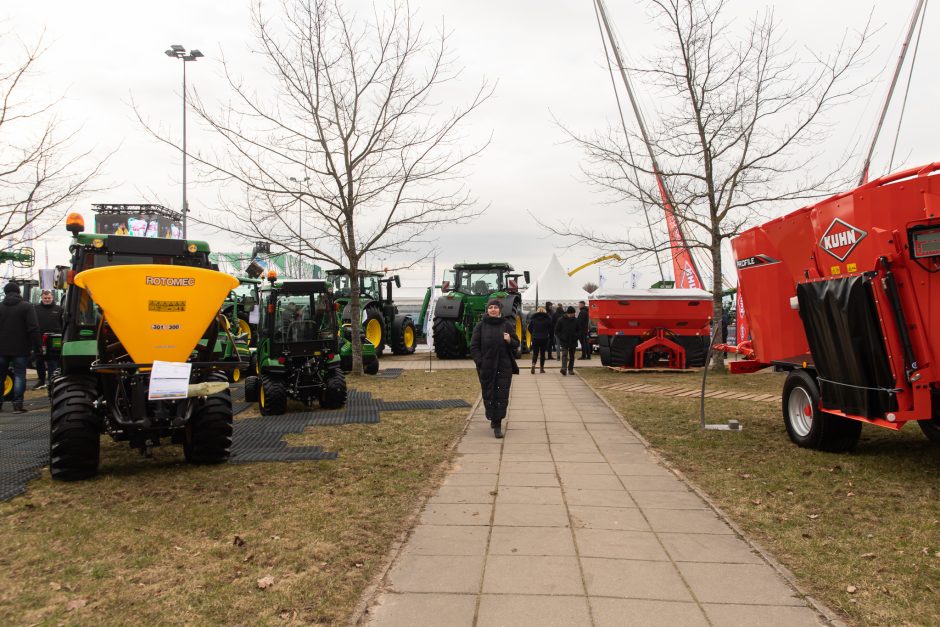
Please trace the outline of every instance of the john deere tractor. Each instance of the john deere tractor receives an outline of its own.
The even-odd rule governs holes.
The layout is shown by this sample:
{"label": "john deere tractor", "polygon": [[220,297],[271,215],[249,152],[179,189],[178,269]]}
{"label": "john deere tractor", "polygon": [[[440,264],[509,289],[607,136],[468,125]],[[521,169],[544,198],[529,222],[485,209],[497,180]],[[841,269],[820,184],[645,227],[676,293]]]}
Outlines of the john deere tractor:
{"label": "john deere tractor", "polygon": [[[392,283],[397,287],[401,287],[399,275],[383,278],[384,274],[376,272],[359,271],[361,320],[365,336],[375,347],[376,353],[381,357],[387,345],[391,347],[392,352],[397,355],[411,354],[415,353],[416,339],[415,323],[411,316],[400,313],[393,300]],[[343,324],[351,322],[351,283],[347,270],[335,269],[326,273],[334,288],[334,293],[342,311]],[[383,285],[385,289],[384,299],[382,291]]]}
{"label": "john deere tractor", "polygon": [[488,301],[495,298],[501,300],[503,315],[515,324],[520,343],[517,356],[528,351],[529,343],[525,327],[518,279],[521,275],[529,283],[529,272],[514,273],[512,265],[505,263],[456,264],[446,275],[452,279],[442,282],[443,296],[436,301],[433,323],[433,342],[435,354],[441,359],[465,357],[468,353],[473,329],[485,314]]}
{"label": "john deere tractor", "polygon": [[245,378],[245,399],[249,402],[258,402],[262,415],[276,415],[285,413],[288,399],[295,399],[310,407],[315,400],[324,409],[339,408],[345,404],[347,395],[346,381],[341,362],[339,329],[331,285],[323,280],[278,280],[273,280],[260,288],[261,316],[258,327],[258,342],[255,360],[257,375]]}
{"label": "john deere tractor", "polygon": [[61,351],[61,372],[50,384],[51,415],[50,468],[53,479],[76,480],[97,474],[102,432],[147,454],[165,438],[182,445],[188,463],[211,464],[226,461],[230,455],[233,415],[226,370],[235,364],[220,361],[231,338],[226,320],[220,314],[220,306],[238,279],[217,271],[209,261],[206,242],[85,233],[81,214],[70,214],[66,226],[73,235]]}
{"label": "john deere tractor", "polygon": [[232,290],[224,303],[222,309],[223,314],[228,318],[234,333],[238,336],[245,338],[249,346],[255,346],[256,323],[251,322],[251,313],[259,303],[258,289],[261,283],[261,279],[244,276],[239,276],[238,279],[240,284]]}

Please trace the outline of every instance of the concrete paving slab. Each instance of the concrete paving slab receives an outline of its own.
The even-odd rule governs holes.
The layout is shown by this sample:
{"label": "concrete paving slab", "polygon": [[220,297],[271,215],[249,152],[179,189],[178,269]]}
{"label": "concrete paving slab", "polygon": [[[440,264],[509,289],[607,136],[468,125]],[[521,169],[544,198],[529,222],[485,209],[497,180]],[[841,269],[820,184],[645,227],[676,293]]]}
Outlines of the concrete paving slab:
{"label": "concrete paving slab", "polygon": [[581,562],[588,594],[592,597],[600,596],[609,597],[663,600],[692,602],[693,598],[675,567],[670,562],[656,562],[582,557]]}
{"label": "concrete paving slab", "polygon": [[434,496],[429,499],[429,504],[462,504],[473,503],[477,504],[492,503],[495,498],[496,488],[488,486],[442,486]]}
{"label": "concrete paving slab", "polygon": [[570,529],[562,527],[505,527],[497,526],[492,529],[489,545],[489,555],[515,555],[572,556],[576,555],[575,547]]}
{"label": "concrete paving slab", "polygon": [[586,490],[624,490],[619,478],[615,475],[587,474],[561,474],[561,480],[562,486],[567,490],[573,490],[577,489]]}
{"label": "concrete paving slab", "polygon": [[419,520],[419,524],[436,525],[480,525],[489,526],[493,504],[453,504],[429,503],[425,508]]}
{"label": "concrete paving slab", "polygon": [[601,529],[583,529],[574,529],[576,543],[579,553],[583,557],[600,557],[616,559],[642,560],[653,561],[668,561],[669,557],[663,549],[655,535],[651,532]]}
{"label": "concrete paving slab", "polygon": [[637,507],[636,503],[627,491],[623,490],[596,490],[570,489],[566,488],[564,492],[568,505],[573,506],[582,505],[586,506],[609,507]]}
{"label": "concrete paving slab", "polygon": [[[595,627],[621,627],[626,624],[648,627],[707,627],[709,623],[699,606],[691,602],[683,603],[678,602],[631,599],[591,598],[590,601]],[[741,627],[750,623],[737,623],[735,627]]]}
{"label": "concrete paving slab", "polygon": [[479,473],[457,472],[449,475],[443,483],[443,487],[470,486],[479,486],[493,488],[496,486],[498,475],[495,473]]}
{"label": "concrete paving slab", "polygon": [[592,625],[587,599],[582,596],[561,596],[555,597],[520,595],[492,595],[486,594],[481,597],[477,623],[477,627],[588,627]]}
{"label": "concrete paving slab", "polygon": [[389,584],[394,591],[403,592],[419,592],[478,593],[483,569],[484,560],[483,556],[433,556],[410,554],[403,554],[389,575]]}
{"label": "concrete paving slab", "polygon": [[569,527],[569,522],[567,508],[562,504],[525,504],[497,503],[493,523],[497,526],[557,527]]}
{"label": "concrete paving slab", "polygon": [[688,486],[677,478],[669,475],[659,476],[618,475],[621,482],[628,491],[657,491],[664,492],[673,491],[688,492]]}
{"label": "concrete paving slab", "polygon": [[501,473],[499,480],[499,486],[552,486],[556,487],[560,485],[555,475],[542,473]]}
{"label": "concrete paving slab", "polygon": [[547,451],[545,452],[506,452],[503,456],[503,462],[530,461],[552,461],[552,455]]}
{"label": "concrete paving slab", "polygon": [[484,473],[496,473],[499,469],[499,463],[498,459],[491,461],[463,461],[464,458],[458,458],[453,467],[452,472],[457,473],[469,473],[473,474]]}
{"label": "concrete paving slab", "polygon": [[578,559],[572,556],[520,556],[490,555],[487,560],[483,584],[483,593],[560,595],[583,595],[584,591]]}
{"label": "concrete paving slab", "polygon": [[704,603],[721,603],[767,605],[784,605],[801,606],[806,605],[769,565],[735,564],[714,564],[685,562],[676,565],[698,599]]}
{"label": "concrete paving slab", "polygon": [[597,463],[575,462],[556,462],[557,472],[562,475],[613,475],[614,472],[610,465],[604,462]]}
{"label": "concrete paving slab", "polygon": [[718,518],[711,510],[681,510],[659,509],[645,509],[643,512],[652,529],[657,532],[662,533],[676,532],[681,533],[727,534],[734,534],[733,530],[723,521]]}
{"label": "concrete paving slab", "polygon": [[675,510],[684,509],[705,509],[708,507],[703,500],[691,491],[683,492],[676,491],[668,492],[642,491],[630,491],[630,493],[641,509],[671,509]]}
{"label": "concrete paving slab", "polygon": [[659,538],[667,552],[675,562],[705,562],[755,564],[764,564],[763,560],[742,540],[734,535],[694,534],[671,533],[660,534]]}
{"label": "concrete paving slab", "polygon": [[657,464],[647,461],[639,463],[612,463],[611,468],[615,474],[625,476],[664,476],[673,477],[675,476],[664,467]]}
{"label": "concrete paving slab", "polygon": [[371,615],[365,624],[374,625],[382,625],[386,627],[413,627],[417,625],[432,627],[469,627],[473,625],[477,599],[476,595],[436,594],[409,594],[387,594],[382,596],[380,604],[370,610]]}
{"label": "concrete paving slab", "polygon": [[758,606],[736,605],[732,604],[724,605],[704,604],[703,609],[714,627],[733,627],[744,625],[751,627],[817,627],[828,624],[819,618],[816,612],[808,607]]}
{"label": "concrete paving slab", "polygon": [[576,528],[639,531],[651,531],[650,527],[640,510],[635,508],[596,507],[576,506],[569,506],[569,512],[572,526]]}
{"label": "concrete paving slab", "polygon": [[496,499],[497,504],[515,503],[548,504],[564,504],[561,488],[555,487],[508,486],[501,486],[497,492]]}
{"label": "concrete paving slab", "polygon": [[485,555],[489,531],[488,527],[478,526],[456,526],[418,525],[407,542],[406,552],[418,555],[430,555],[445,556],[449,555],[480,556]]}
{"label": "concrete paving slab", "polygon": [[550,461],[504,461],[501,466],[501,472],[510,473],[525,473],[548,474],[556,474],[555,464]]}

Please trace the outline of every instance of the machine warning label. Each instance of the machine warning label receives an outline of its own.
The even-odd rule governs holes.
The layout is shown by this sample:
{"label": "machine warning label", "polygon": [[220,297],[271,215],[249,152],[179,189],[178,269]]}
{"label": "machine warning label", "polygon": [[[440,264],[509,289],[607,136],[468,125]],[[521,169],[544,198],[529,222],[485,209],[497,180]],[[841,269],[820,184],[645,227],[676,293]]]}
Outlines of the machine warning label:
{"label": "machine warning label", "polygon": [[170,331],[179,330],[182,326],[179,324],[153,324],[150,329],[157,331]]}
{"label": "machine warning label", "polygon": [[148,310],[154,312],[185,312],[186,308],[186,301],[175,301],[153,300],[148,301]]}
{"label": "machine warning label", "polygon": [[825,251],[840,261],[844,262],[858,244],[867,234],[866,232],[843,221],[843,220],[836,218],[825,231],[818,245]]}
{"label": "machine warning label", "polygon": [[165,277],[145,276],[145,284],[149,286],[189,287],[195,285],[195,278],[189,277]]}

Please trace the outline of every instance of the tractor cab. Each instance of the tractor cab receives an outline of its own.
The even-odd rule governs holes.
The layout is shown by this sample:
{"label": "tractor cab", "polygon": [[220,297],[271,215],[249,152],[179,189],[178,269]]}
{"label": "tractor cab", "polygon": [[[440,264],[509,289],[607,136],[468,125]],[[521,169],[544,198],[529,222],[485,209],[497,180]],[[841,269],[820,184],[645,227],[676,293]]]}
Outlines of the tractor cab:
{"label": "tractor cab", "polygon": [[286,357],[297,355],[306,355],[321,351],[334,354],[338,352],[337,341],[338,331],[332,297],[325,281],[305,280],[287,280],[260,289],[260,295],[264,305],[259,323],[264,328],[271,354]]}

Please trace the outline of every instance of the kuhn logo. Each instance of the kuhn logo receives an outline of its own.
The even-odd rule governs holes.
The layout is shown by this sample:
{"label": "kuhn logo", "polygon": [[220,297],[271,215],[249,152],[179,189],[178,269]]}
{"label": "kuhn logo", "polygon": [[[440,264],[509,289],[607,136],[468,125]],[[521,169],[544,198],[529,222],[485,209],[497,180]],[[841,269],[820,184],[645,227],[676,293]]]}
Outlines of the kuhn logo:
{"label": "kuhn logo", "polygon": [[868,233],[837,218],[832,222],[823,235],[818,245],[828,253],[840,261],[845,261],[857,245]]}

